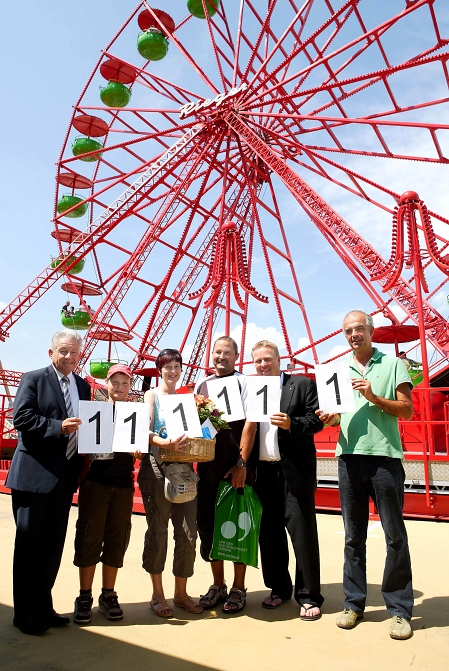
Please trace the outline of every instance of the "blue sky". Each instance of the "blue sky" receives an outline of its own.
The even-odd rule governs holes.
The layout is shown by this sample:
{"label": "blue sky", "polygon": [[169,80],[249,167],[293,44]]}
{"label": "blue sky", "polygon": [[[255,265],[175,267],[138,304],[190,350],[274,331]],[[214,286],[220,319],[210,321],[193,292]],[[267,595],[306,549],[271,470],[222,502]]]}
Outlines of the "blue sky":
{"label": "blue sky", "polygon": [[[101,52],[137,4],[132,0],[116,2],[78,0],[78,3],[24,0],[19,3],[8,3],[2,10],[2,33],[0,43],[0,61],[3,65],[1,118],[3,133],[2,141],[0,223],[2,233],[0,303],[7,304],[42,270],[56,252],[56,244],[51,236],[55,181],[55,168],[73,107]],[[350,274],[284,187],[278,183],[277,191],[314,337],[318,338],[339,328],[342,316],[354,306],[372,310],[372,305]],[[13,327],[6,343],[0,343],[0,358],[5,369],[24,370],[46,365],[49,338],[59,327],[59,312],[66,295],[55,286]],[[416,162],[388,161],[357,156],[348,158],[348,165],[372,179],[382,181],[399,194],[408,189],[416,189],[429,208],[448,216],[447,166],[423,165]],[[387,258],[389,254],[390,222],[389,216],[375,217],[360,199],[351,199],[345,191],[311,175],[311,183],[342,215]],[[281,343],[274,308],[255,304],[251,314],[248,341],[267,336]],[[362,0],[360,7],[368,26],[387,18],[391,7],[399,11],[406,5],[402,0],[376,4]],[[427,24],[407,20],[401,33],[398,27],[387,40],[390,54],[394,54],[394,39],[400,39],[406,27],[414,47],[421,41],[425,49]],[[387,137],[399,152],[411,144],[417,153],[428,151],[427,138],[419,133],[398,132],[396,137]],[[420,82],[406,74],[397,86],[402,106],[419,100],[420,90],[429,82]],[[365,94],[355,97],[349,102],[353,116],[367,113],[378,104],[382,91],[370,90]],[[364,127],[351,127],[343,131],[346,145],[362,148],[370,146]],[[447,105],[414,114],[414,118],[449,120]],[[444,37],[448,37],[448,15],[443,0],[436,0],[435,5]],[[295,344],[304,342],[305,332],[301,322],[292,315],[291,340]],[[253,274],[254,284],[263,292],[265,285],[263,266],[256,256]],[[210,67],[207,42],[199,32],[205,28],[203,22],[198,22],[198,40],[206,66]],[[436,69],[428,69],[435,90],[440,88],[447,96],[447,89]],[[319,349],[323,359],[344,343],[338,338]],[[179,15],[182,0],[154,4]],[[435,306],[447,317],[448,310],[444,290],[435,300]],[[194,86],[196,79],[186,66],[181,73],[184,83]],[[361,59],[359,67],[368,71],[379,68],[379,62]],[[449,142],[441,137],[442,147],[449,149]],[[162,342],[165,347],[174,343]]]}

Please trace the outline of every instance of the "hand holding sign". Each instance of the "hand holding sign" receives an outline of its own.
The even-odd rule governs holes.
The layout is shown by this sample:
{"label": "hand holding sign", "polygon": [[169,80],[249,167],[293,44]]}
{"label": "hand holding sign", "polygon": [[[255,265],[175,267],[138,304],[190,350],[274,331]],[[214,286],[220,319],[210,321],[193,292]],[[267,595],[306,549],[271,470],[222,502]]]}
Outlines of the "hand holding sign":
{"label": "hand holding sign", "polygon": [[112,452],[113,429],[113,404],[100,401],[81,401],[79,403],[79,416],[82,422],[78,430],[78,454],[101,453],[108,453]]}
{"label": "hand holding sign", "polygon": [[274,415],[280,411],[280,376],[261,376],[253,377],[251,376],[247,378],[247,420],[251,422],[265,422],[270,421],[270,416]]}
{"label": "hand holding sign", "polygon": [[344,362],[332,362],[328,364],[319,365],[315,366],[316,381],[319,400],[320,408],[324,413],[329,414],[354,411],[355,407],[354,401],[354,397],[350,375],[350,369],[348,363]]}

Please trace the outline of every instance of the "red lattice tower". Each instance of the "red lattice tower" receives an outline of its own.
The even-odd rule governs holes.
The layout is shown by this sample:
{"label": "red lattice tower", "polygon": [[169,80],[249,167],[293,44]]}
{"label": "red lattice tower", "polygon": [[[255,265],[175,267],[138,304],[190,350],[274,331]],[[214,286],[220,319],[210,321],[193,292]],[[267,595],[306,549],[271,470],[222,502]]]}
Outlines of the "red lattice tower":
{"label": "red lattice tower", "polygon": [[[74,108],[58,162],[53,234],[58,246],[57,257],[0,314],[0,339],[7,337],[13,324],[63,277],[63,290],[76,295],[83,307],[96,302],[86,335],[82,367],[109,342],[108,358],[114,341],[129,349],[129,359],[135,371],[150,366],[161,346],[193,347],[183,381],[191,382],[207,364],[214,331],[242,326],[240,346],[244,349],[247,324],[257,301],[266,293],[284,340],[287,361],[303,369],[318,361],[317,346],[339,331],[314,339],[296,273],[302,262],[314,257],[314,250],[291,242],[293,228],[283,221],[284,196],[287,189],[368,295],[376,310],[397,321],[421,323],[440,363],[449,349],[449,328],[434,302],[448,280],[445,258],[449,242],[447,218],[430,210],[417,224],[416,240],[427,279],[426,295],[418,301],[413,280],[394,257],[389,263],[356,229],[361,204],[374,222],[388,223],[401,196],[372,175],[369,165],[394,165],[397,173],[413,165],[447,170],[446,145],[449,125],[442,121],[449,101],[448,40],[444,35],[444,0],[393,0],[388,3],[345,2],[272,0],[266,2],[215,0],[216,13],[201,20],[190,15],[183,0],[170,4],[170,15],[142,1],[103,51]],[[148,60],[142,59],[135,46],[139,31],[162,49]],[[296,352],[290,338],[300,322],[310,344]],[[343,195],[353,204],[354,215],[347,222],[337,211]],[[83,195],[60,206],[66,189]],[[79,277],[71,273],[83,259],[88,261]],[[71,219],[87,207],[81,227]],[[394,302],[404,311],[400,320],[392,309]],[[108,89],[100,101],[98,85]],[[168,43],[168,56],[157,60]],[[447,183],[442,174],[437,190]],[[204,305],[206,288],[212,289]]]}

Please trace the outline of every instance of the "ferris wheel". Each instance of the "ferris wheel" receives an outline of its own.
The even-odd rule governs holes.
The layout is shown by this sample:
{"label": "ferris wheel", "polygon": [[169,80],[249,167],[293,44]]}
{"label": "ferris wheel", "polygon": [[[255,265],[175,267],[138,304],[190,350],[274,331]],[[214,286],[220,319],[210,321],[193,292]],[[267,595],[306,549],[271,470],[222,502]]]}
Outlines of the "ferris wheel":
{"label": "ferris wheel", "polygon": [[[300,288],[297,268],[315,255],[294,224],[286,225],[285,194],[294,200],[367,294],[377,310],[397,322],[423,323],[427,339],[442,360],[449,350],[449,328],[433,301],[449,280],[449,218],[427,209],[416,192],[403,196],[391,189],[390,174],[414,167],[440,169],[442,190],[449,160],[448,125],[443,117],[449,101],[449,41],[444,16],[444,0],[393,0],[386,2],[307,0],[300,5],[291,0],[187,0],[176,0],[163,10],[141,1],[104,49],[75,106],[57,164],[53,237],[58,245],[55,259],[0,314],[0,338],[4,339],[13,325],[45,292],[62,279],[62,289],[81,303],[78,311],[63,318],[63,324],[86,332],[81,368],[107,344],[109,361],[114,342],[127,349],[133,371],[144,371],[154,361],[163,341],[182,350],[194,342],[183,383],[193,382],[207,363],[214,333],[241,326],[240,346],[243,353],[250,314],[270,314],[282,335],[288,364],[303,370],[318,362],[317,345],[334,334],[317,339]],[[392,232],[390,261],[377,250],[375,228],[380,221]],[[308,343],[299,350],[291,335],[300,320]],[[102,362],[91,365],[102,377]]]}

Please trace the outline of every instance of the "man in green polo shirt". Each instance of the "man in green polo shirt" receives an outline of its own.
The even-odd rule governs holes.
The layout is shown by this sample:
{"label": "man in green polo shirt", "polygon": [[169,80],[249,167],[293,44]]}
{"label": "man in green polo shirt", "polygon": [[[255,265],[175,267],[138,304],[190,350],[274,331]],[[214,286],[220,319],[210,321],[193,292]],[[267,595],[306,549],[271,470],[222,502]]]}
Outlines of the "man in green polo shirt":
{"label": "man in green polo shirt", "polygon": [[382,353],[372,346],[373,321],[371,316],[362,311],[352,311],[344,318],[343,331],[352,351],[349,360],[356,411],[333,415],[317,410],[318,417],[327,425],[340,425],[340,435],[337,447],[340,498],[345,530],[345,540],[343,589],[345,594],[344,610],[337,619],[337,626],[346,629],[352,629],[363,616],[367,594],[366,573],[366,542],[369,512],[369,496],[373,499],[378,509],[387,544],[387,553],[381,590],[387,609],[392,617],[389,634],[392,638],[402,640],[412,636],[411,623],[413,600],[411,566],[407,536],[402,514],[405,476],[402,464],[403,454],[397,419],[411,419],[413,412],[410,377],[404,365],[399,359]]}

